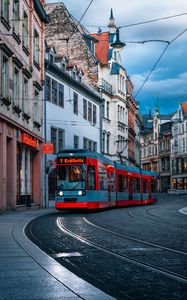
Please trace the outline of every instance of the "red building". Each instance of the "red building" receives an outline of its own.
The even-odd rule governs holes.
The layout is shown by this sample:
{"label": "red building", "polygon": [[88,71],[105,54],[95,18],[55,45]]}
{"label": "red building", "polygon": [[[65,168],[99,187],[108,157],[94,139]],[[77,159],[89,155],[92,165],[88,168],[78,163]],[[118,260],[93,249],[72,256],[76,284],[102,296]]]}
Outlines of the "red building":
{"label": "red building", "polygon": [[21,206],[25,206],[38,203],[42,207],[41,180],[41,146],[43,141],[41,128],[42,122],[42,84],[44,77],[44,41],[45,23],[49,21],[41,1],[37,0],[1,0],[0,39],[0,196],[0,210],[16,209]]}

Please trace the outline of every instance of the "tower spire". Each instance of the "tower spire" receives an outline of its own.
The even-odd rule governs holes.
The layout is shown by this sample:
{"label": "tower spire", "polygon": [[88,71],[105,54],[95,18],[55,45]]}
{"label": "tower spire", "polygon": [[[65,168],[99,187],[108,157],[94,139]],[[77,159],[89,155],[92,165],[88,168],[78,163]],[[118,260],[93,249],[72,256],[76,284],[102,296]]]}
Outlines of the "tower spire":
{"label": "tower spire", "polygon": [[113,10],[111,7],[109,22],[108,26],[109,28],[110,33],[115,33],[116,30],[115,19],[113,15]]}
{"label": "tower spire", "polygon": [[110,19],[114,19],[113,14],[113,9],[111,7]]}

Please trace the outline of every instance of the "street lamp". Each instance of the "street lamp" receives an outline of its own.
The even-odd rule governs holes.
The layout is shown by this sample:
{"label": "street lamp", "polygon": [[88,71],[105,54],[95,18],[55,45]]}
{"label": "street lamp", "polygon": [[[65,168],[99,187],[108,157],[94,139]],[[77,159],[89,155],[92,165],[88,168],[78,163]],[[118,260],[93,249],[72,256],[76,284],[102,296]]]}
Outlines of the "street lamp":
{"label": "street lamp", "polygon": [[119,30],[119,28],[117,28],[116,31],[115,35],[116,33],[116,41],[115,42],[111,44],[111,47],[119,51],[121,51],[126,45],[126,44],[120,41]]}

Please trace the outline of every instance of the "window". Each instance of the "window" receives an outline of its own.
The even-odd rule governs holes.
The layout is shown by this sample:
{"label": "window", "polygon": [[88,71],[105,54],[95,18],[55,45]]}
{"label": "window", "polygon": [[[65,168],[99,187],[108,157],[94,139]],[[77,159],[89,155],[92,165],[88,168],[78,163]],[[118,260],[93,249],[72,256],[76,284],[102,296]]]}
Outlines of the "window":
{"label": "window", "polygon": [[52,103],[57,105],[57,82],[56,81],[52,79]]}
{"label": "window", "polygon": [[102,166],[98,168],[99,181],[100,185],[100,190],[105,190],[106,192],[107,188],[107,173],[105,165],[102,165]]}
{"label": "window", "polygon": [[29,33],[28,28],[28,16],[26,12],[24,10],[23,15],[22,30],[22,41],[23,45],[27,50],[28,46],[28,37]]}
{"label": "window", "polygon": [[107,136],[106,147],[107,155],[109,152],[109,143],[110,135],[108,133]]}
{"label": "window", "polygon": [[64,73],[66,70],[66,66],[65,62],[62,62],[61,64],[61,68]]}
{"label": "window", "polygon": [[106,102],[107,105],[106,110],[106,116],[109,120],[109,102]]}
{"label": "window", "polygon": [[88,148],[88,139],[84,137],[83,140],[83,148],[86,149]]}
{"label": "window", "polygon": [[96,152],[97,152],[97,142],[93,142],[93,151]]}
{"label": "window", "polygon": [[92,122],[92,106],[91,102],[88,102],[88,121]]}
{"label": "window", "polygon": [[38,32],[34,29],[34,34],[33,49],[33,58],[34,62],[38,64],[39,66],[39,56],[40,52],[39,47],[39,36]]}
{"label": "window", "polygon": [[17,36],[19,33],[19,22],[20,24],[19,15],[19,0],[14,0],[13,5],[13,31]]}
{"label": "window", "polygon": [[19,92],[19,69],[15,67],[14,68],[13,86],[13,103],[15,106],[19,106],[19,100],[20,102],[19,95],[20,97]]}
{"label": "window", "polygon": [[58,151],[62,151],[62,150],[64,146],[64,130],[59,129],[58,132]]}
{"label": "window", "polygon": [[83,99],[83,118],[87,120],[87,100],[85,99]]}
{"label": "window", "polygon": [[143,181],[143,193],[147,193],[148,191],[148,181],[144,180]]}
{"label": "window", "polygon": [[139,193],[140,191],[140,179],[138,178],[134,178],[132,179],[133,181],[133,190],[135,193]]}
{"label": "window", "polygon": [[93,124],[96,124],[97,116],[96,105],[93,105]]}
{"label": "window", "polygon": [[50,77],[46,75],[46,80],[45,91],[45,95],[46,101],[51,101],[51,78]]}
{"label": "window", "polygon": [[105,133],[103,131],[102,138],[102,150],[104,154],[105,152]]}
{"label": "window", "polygon": [[33,114],[33,118],[35,122],[39,122],[39,92],[36,90],[35,89],[34,96],[34,103]]}
{"label": "window", "polygon": [[77,149],[79,148],[79,137],[75,135],[74,136],[74,148]]}
{"label": "window", "polygon": [[78,96],[74,91],[73,96],[73,110],[74,114],[78,115]]}
{"label": "window", "polygon": [[72,71],[72,78],[76,80],[76,72],[74,71]]}
{"label": "window", "polygon": [[4,98],[8,98],[9,96],[9,65],[8,58],[3,55],[2,62],[2,97]]}
{"label": "window", "polygon": [[51,143],[53,143],[54,151],[54,153],[57,153],[57,129],[55,128],[51,128]]}
{"label": "window", "polygon": [[127,182],[126,177],[122,175],[118,175],[118,188],[119,192],[123,192],[127,190]]}
{"label": "window", "polygon": [[54,56],[55,55],[51,54],[49,56],[49,61],[52,65],[54,62]]}
{"label": "window", "polygon": [[88,142],[88,147],[89,151],[92,151],[92,141],[90,139]]}
{"label": "window", "polygon": [[62,150],[64,147],[65,131],[63,129],[55,128],[51,127],[51,143],[53,143],[54,149],[54,153],[58,153],[56,152],[62,151]]}
{"label": "window", "polygon": [[59,83],[59,105],[60,107],[64,107],[64,86],[63,85]]}
{"label": "window", "polygon": [[22,109],[24,113],[27,113],[28,111],[28,99],[29,101],[28,96],[28,79],[25,77],[23,77],[23,94]]}
{"label": "window", "polygon": [[8,22],[9,22],[9,0],[2,0],[1,3],[1,14],[4,19]]}
{"label": "window", "polygon": [[96,189],[95,174],[95,166],[88,165],[87,177],[88,179],[88,190],[94,190]]}
{"label": "window", "polygon": [[97,151],[97,142],[95,142],[91,140],[84,137],[83,140],[83,148],[88,149],[91,151]]}

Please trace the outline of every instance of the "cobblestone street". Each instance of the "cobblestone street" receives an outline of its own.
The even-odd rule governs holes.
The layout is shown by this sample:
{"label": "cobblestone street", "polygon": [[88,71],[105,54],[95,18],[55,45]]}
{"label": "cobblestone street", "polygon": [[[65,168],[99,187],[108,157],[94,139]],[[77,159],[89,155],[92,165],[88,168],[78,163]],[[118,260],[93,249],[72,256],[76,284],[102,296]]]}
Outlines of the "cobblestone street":
{"label": "cobblestone street", "polygon": [[187,263],[186,259],[187,251],[187,242],[185,238],[187,229],[187,216],[177,211],[187,205],[187,196],[179,197],[166,194],[159,196],[158,204],[140,207],[132,207],[102,211],[103,212],[87,213],[81,212],[79,213],[65,212],[49,215],[33,220],[26,229],[27,236],[49,255],[56,259],[58,262],[77,275],[106,293],[118,299],[186,299],[187,293]]}

